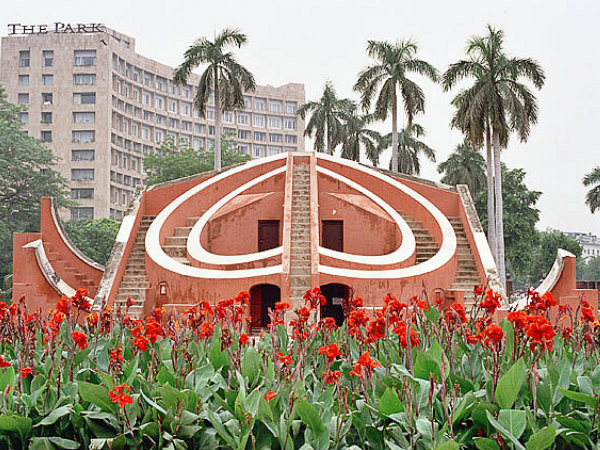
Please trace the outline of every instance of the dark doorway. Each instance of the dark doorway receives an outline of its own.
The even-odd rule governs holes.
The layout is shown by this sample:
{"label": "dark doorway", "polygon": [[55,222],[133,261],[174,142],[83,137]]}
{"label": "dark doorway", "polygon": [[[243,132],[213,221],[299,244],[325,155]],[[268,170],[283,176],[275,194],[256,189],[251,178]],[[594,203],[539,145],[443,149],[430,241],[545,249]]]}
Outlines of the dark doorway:
{"label": "dark doorway", "polygon": [[325,305],[321,307],[321,318],[330,317],[334,318],[338,326],[341,326],[344,320],[343,302],[349,298],[350,290],[348,286],[340,284],[332,283],[320,287],[322,294],[327,300]]}
{"label": "dark doorway", "polygon": [[279,246],[279,234],[280,220],[258,220],[258,251],[265,251]]}
{"label": "dark doorway", "polygon": [[250,290],[250,294],[251,298],[250,305],[251,325],[251,329],[258,332],[261,328],[265,328],[270,322],[268,311],[274,307],[275,303],[280,301],[281,294],[279,286],[268,284],[254,285]]}
{"label": "dark doorway", "polygon": [[322,247],[341,252],[343,252],[343,221],[339,220],[322,220]]}

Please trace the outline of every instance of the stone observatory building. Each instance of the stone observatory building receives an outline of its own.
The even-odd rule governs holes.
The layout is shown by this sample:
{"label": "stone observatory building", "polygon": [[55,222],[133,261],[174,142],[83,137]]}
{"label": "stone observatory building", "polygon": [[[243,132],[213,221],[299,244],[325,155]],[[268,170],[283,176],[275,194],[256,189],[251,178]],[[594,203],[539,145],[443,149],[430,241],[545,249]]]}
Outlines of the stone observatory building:
{"label": "stone observatory building", "polygon": [[[277,301],[286,300],[299,307],[305,290],[319,286],[328,301],[319,313],[342,322],[344,300],[355,294],[362,297],[366,308],[380,306],[388,292],[400,298],[426,293],[429,299],[464,302],[467,307],[472,303],[474,286],[487,285],[501,291],[495,264],[467,187],[454,187],[376,169],[350,161],[314,153],[292,152],[251,161],[219,172],[206,173],[140,189],[125,215],[106,269],[92,262],[70,243],[61,227],[51,199],[42,202],[41,232],[14,235],[14,296],[25,294],[29,305],[46,309],[54,306],[58,295],[72,295],[80,286],[88,289],[96,304],[124,305],[129,296],[137,302],[133,315],[148,315],[155,306],[180,310],[205,300],[213,304],[246,289],[252,295],[248,313],[256,330],[269,324],[268,311]],[[568,298],[578,297],[572,277],[563,277],[562,264],[547,285]]]}

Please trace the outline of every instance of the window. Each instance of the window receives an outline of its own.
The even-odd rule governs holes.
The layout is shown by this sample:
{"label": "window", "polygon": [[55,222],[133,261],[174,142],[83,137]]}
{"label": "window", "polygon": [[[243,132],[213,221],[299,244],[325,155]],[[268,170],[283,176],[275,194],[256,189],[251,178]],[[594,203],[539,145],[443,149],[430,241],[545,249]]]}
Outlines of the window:
{"label": "window", "polygon": [[155,108],[160,109],[164,109],[164,98],[159,96],[155,96]]}
{"label": "window", "polygon": [[72,131],[72,142],[75,143],[93,143],[95,140],[95,131],[91,130],[75,130],[77,131]]}
{"label": "window", "polygon": [[269,142],[276,143],[282,143],[283,141],[283,136],[280,134],[276,134],[270,133],[269,136]]}
{"label": "window", "polygon": [[295,152],[297,149],[294,147],[285,147],[285,151],[288,152]]}
{"label": "window", "polygon": [[94,179],[94,169],[71,169],[71,180],[76,181],[93,181]]}
{"label": "window", "polygon": [[44,86],[52,86],[53,84],[53,75],[51,74],[46,74],[42,75],[42,82]]}
{"label": "window", "polygon": [[287,103],[286,101],[286,113],[289,114],[295,114],[297,109],[297,102],[292,102],[288,101]]}
{"label": "window", "polygon": [[25,93],[21,93],[19,94],[18,95],[18,104],[21,105],[29,105],[29,94]]}
{"label": "window", "polygon": [[85,199],[93,199],[94,197],[94,189],[92,188],[85,188],[83,189],[72,189],[71,191],[71,195],[72,199],[80,200]]}
{"label": "window", "polygon": [[50,131],[41,131],[40,137],[41,141],[47,143],[51,143],[52,141],[52,132]]}
{"label": "window", "polygon": [[203,140],[202,138],[194,138],[192,142],[192,148],[195,150],[199,150],[204,147]]}
{"label": "window", "polygon": [[51,93],[42,93],[42,105],[47,106],[47,105],[51,105],[53,101],[53,94]]}
{"label": "window", "polygon": [[227,111],[223,113],[223,122],[228,123],[234,123],[234,113],[231,111]]}
{"label": "window", "polygon": [[265,126],[265,116],[260,114],[254,114],[253,117],[253,123],[254,127],[259,127],[264,128]]}
{"label": "window", "polygon": [[96,50],[74,50],[74,66],[96,66]]}
{"label": "window", "polygon": [[239,125],[249,125],[250,123],[250,115],[247,113],[239,113],[238,111],[237,116],[237,120]]}
{"label": "window", "polygon": [[155,142],[161,142],[163,139],[163,132],[160,130],[155,130],[154,139]]}
{"label": "window", "polygon": [[77,207],[71,209],[71,220],[88,220],[93,219],[94,213],[94,208],[92,207]]}
{"label": "window", "polygon": [[254,144],[253,147],[253,156],[256,157],[260,157],[264,156],[265,148],[265,146],[264,145],[260,145]]}
{"label": "window", "polygon": [[215,133],[215,126],[209,125],[208,130],[208,134],[210,135],[214,135]]}
{"label": "window", "polygon": [[175,100],[169,99],[168,100],[168,111],[170,112],[177,113],[177,103]]}
{"label": "window", "polygon": [[288,130],[295,130],[296,128],[296,118],[287,118],[286,116],[285,121],[285,129]]}
{"label": "window", "polygon": [[282,112],[282,101],[278,100],[269,100],[269,111],[271,112],[275,112],[279,113]]}
{"label": "window", "polygon": [[42,54],[42,66],[47,67],[51,67],[53,66],[53,62],[54,52],[51,50],[44,50]]}
{"label": "window", "polygon": [[251,131],[249,130],[238,129],[238,138],[247,140],[251,139]]}
{"label": "window", "polygon": [[142,127],[141,132],[141,138],[145,140],[149,140],[150,138],[150,129],[146,127]]}
{"label": "window", "polygon": [[209,120],[215,120],[215,112],[214,108],[206,108],[206,119]]}
{"label": "window", "polygon": [[268,156],[272,156],[278,154],[282,152],[282,147],[278,146],[269,146],[268,149]]}
{"label": "window", "polygon": [[19,87],[20,86],[29,86],[29,75],[19,75],[18,80]]}
{"label": "window", "polygon": [[243,154],[246,155],[250,154],[249,153],[249,144],[238,143],[238,151]]}
{"label": "window", "polygon": [[180,105],[180,113],[183,115],[189,116],[191,115],[192,107],[191,103],[187,102],[181,102]]}
{"label": "window", "polygon": [[259,141],[266,141],[266,133],[264,132],[256,132],[255,130],[254,135],[254,140]]}
{"label": "window", "polygon": [[95,150],[91,149],[87,149],[85,150],[72,150],[72,155],[71,160],[74,161],[94,161],[95,159]]}
{"label": "window", "polygon": [[254,109],[259,110],[266,110],[266,99],[264,98],[260,98],[256,97],[254,100]]}
{"label": "window", "polygon": [[295,135],[286,135],[285,138],[285,143],[288,144],[293,144],[297,143],[297,136]]}
{"label": "window", "polygon": [[205,134],[206,132],[206,126],[207,125],[203,124],[194,123],[194,132],[200,134]]}
{"label": "window", "polygon": [[142,96],[142,103],[147,106],[151,106],[152,104],[152,100],[151,93],[147,91],[143,91]]}
{"label": "window", "polygon": [[74,112],[73,115],[73,122],[76,123],[94,123],[95,121],[95,113],[93,112]]}
{"label": "window", "polygon": [[19,116],[21,123],[26,124],[28,123],[28,114],[27,112],[23,112],[19,114]]}
{"label": "window", "polygon": [[85,104],[95,104],[96,97],[96,93],[75,93],[73,99],[74,97],[74,104],[80,105]]}
{"label": "window", "polygon": [[243,96],[244,104],[244,109],[251,109],[252,107],[252,97],[250,96],[245,95]]}
{"label": "window", "polygon": [[281,117],[273,116],[269,116],[268,121],[268,127],[271,129],[281,129],[282,124],[282,120]]}
{"label": "window", "polygon": [[192,123],[188,121],[182,121],[181,124],[181,128],[182,130],[191,131],[192,129]]}
{"label": "window", "polygon": [[74,74],[74,85],[95,85],[96,83],[96,75],[94,74]]}
{"label": "window", "polygon": [[41,123],[44,124],[51,124],[52,122],[52,112],[41,112]]}
{"label": "window", "polygon": [[22,67],[29,67],[30,65],[30,51],[20,51],[19,54],[19,66]]}

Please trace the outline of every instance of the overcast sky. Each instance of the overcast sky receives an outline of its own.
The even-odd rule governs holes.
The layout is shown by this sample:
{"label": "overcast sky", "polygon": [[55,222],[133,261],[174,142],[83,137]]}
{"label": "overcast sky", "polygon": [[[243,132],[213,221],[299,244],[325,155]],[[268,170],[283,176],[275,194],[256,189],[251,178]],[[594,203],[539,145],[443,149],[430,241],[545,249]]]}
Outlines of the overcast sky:
{"label": "overcast sky", "polygon": [[[305,83],[307,99],[318,98],[327,79],[333,82],[340,96],[358,98],[352,89],[357,73],[370,62],[364,51],[367,39],[388,40],[411,38],[419,41],[419,56],[443,71],[451,63],[463,57],[466,42],[470,35],[484,33],[486,24],[490,23],[506,31],[505,48],[513,56],[537,58],[546,72],[547,83],[538,94],[540,115],[527,144],[512,139],[502,158],[511,168],[520,167],[526,170],[528,188],[544,192],[537,206],[541,211],[540,229],[551,228],[600,233],[600,214],[591,215],[584,203],[585,189],[580,182],[584,174],[600,163],[599,138],[600,70],[598,28],[600,21],[600,1],[510,0],[495,1],[439,0],[394,1],[390,0],[229,0],[161,1],[102,0],[98,1],[28,0],[2,4],[2,25],[14,22],[36,24],[56,22],[100,22],[136,38],[137,52],[172,66],[180,64],[183,51],[196,39],[227,26],[240,28],[249,36],[249,45],[238,52],[239,60],[253,72],[259,84],[279,85],[289,82]],[[416,119],[427,129],[425,141],[436,150],[438,162],[444,161],[462,137],[448,127],[452,112],[450,102],[455,93],[443,93],[440,87],[416,77],[427,95],[426,112]],[[440,179],[434,163],[425,163],[421,176],[431,179]],[[387,131],[389,124],[380,129]]]}

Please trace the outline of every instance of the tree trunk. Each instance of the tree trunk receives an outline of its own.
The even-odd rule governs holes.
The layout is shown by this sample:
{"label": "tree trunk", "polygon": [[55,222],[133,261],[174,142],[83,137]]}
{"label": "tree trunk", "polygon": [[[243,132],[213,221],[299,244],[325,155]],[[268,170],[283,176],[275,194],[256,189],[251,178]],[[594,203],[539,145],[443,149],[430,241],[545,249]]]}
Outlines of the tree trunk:
{"label": "tree trunk", "polygon": [[488,237],[488,241],[495,260],[497,255],[495,207],[494,194],[494,171],[492,147],[490,132],[489,128],[486,128],[486,142],[487,176],[487,195]]}
{"label": "tree trunk", "polygon": [[394,92],[394,96],[392,106],[392,149],[391,168],[392,172],[398,172],[398,129],[397,97]]}
{"label": "tree trunk", "polygon": [[498,270],[504,290],[506,294],[506,279],[505,256],[504,242],[503,223],[503,207],[502,188],[501,165],[501,159],[499,138],[498,134],[494,132],[493,137],[494,167],[495,176],[494,183],[495,190],[494,188],[496,211],[496,226],[497,254],[496,259],[498,266]]}
{"label": "tree trunk", "polygon": [[215,171],[220,171],[222,166],[221,163],[221,131],[222,115],[219,85],[218,70],[215,66],[214,75],[214,88],[215,110],[215,129],[214,168]]}
{"label": "tree trunk", "polygon": [[326,120],[325,128],[326,140],[326,147],[325,152],[328,156],[333,154],[332,150],[332,146],[330,137],[329,126],[327,119]]}

